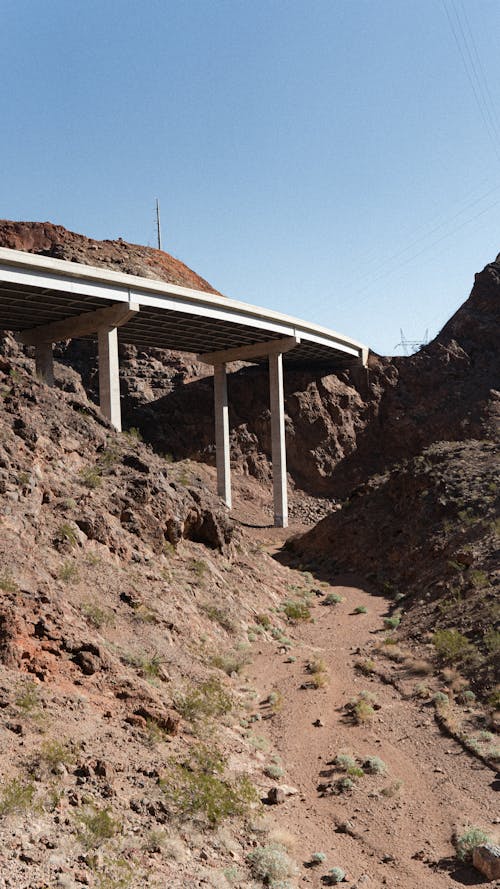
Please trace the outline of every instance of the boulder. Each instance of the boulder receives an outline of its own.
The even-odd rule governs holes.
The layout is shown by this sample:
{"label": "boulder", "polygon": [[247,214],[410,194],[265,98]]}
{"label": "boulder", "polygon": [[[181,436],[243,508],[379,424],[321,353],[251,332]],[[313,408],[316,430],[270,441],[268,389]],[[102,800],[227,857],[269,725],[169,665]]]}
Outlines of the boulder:
{"label": "boulder", "polygon": [[473,863],[474,867],[491,881],[500,879],[500,846],[492,843],[487,843],[474,848],[473,853]]}

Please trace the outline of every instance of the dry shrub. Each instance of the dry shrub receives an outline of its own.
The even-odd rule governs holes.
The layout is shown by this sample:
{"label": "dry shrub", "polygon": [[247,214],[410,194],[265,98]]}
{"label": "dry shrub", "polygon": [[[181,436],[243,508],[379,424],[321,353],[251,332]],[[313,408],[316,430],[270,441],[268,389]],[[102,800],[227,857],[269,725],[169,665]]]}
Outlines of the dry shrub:
{"label": "dry shrub", "polygon": [[424,659],[415,659],[408,657],[405,662],[408,669],[413,675],[420,676],[429,675],[433,670],[432,664]]}
{"label": "dry shrub", "polygon": [[269,840],[271,844],[277,844],[285,848],[289,853],[293,853],[297,845],[297,840],[296,836],[286,829],[276,828],[269,833]]}

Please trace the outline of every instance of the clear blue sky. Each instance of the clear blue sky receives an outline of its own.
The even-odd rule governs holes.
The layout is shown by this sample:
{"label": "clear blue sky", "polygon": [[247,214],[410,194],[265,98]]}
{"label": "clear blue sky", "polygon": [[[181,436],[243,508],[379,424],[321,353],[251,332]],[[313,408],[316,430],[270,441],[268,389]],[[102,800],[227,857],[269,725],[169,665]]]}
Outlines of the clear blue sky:
{"label": "clear blue sky", "polygon": [[3,0],[0,34],[1,158],[0,217],[51,221],[96,238],[117,238],[154,245],[154,198],[160,197],[165,249],[182,259],[227,295],[307,318],[356,337],[381,352],[392,353],[403,329],[410,340],[434,335],[470,292],[474,274],[500,252],[500,2],[494,0],[122,0]]}

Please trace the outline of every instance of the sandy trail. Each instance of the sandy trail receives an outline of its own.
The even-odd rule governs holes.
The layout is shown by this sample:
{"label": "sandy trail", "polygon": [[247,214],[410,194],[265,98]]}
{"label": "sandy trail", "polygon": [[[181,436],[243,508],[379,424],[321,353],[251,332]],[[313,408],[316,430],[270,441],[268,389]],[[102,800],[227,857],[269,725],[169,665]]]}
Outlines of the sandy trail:
{"label": "sandy trail", "polygon": [[[275,643],[258,644],[258,653],[246,672],[262,700],[274,689],[282,694],[282,708],[276,715],[255,725],[256,734],[264,735],[281,758],[286,773],[281,781],[294,786],[300,791],[282,805],[269,808],[269,815],[298,838],[294,857],[302,865],[299,883],[319,887],[328,868],[339,865],[347,872],[351,885],[397,889],[420,889],[425,886],[448,889],[462,885],[479,885],[484,882],[477,872],[445,860],[454,856],[451,838],[455,826],[478,825],[495,834],[494,818],[499,814],[495,797],[495,773],[464,752],[460,746],[441,734],[435,722],[433,706],[417,700],[404,699],[397,690],[375,678],[362,676],[355,668],[356,650],[380,635],[389,602],[356,587],[330,587],[345,598],[337,606],[314,608],[314,623],[301,623],[292,628],[294,663],[286,663],[287,655],[279,654]],[[353,793],[321,796],[316,787],[341,776],[327,764],[339,753],[379,757],[387,764],[387,775],[366,775],[358,779]],[[343,706],[363,689],[372,692],[380,705],[371,724],[355,725],[346,718]],[[325,660],[330,678],[327,687],[319,689],[300,688],[308,678],[305,666],[311,655]],[[326,863],[318,868],[302,867],[313,851],[326,853]],[[338,832],[338,823],[349,821],[354,835]],[[352,614],[355,606],[366,606],[368,614]],[[318,717],[325,725],[313,726]]]}

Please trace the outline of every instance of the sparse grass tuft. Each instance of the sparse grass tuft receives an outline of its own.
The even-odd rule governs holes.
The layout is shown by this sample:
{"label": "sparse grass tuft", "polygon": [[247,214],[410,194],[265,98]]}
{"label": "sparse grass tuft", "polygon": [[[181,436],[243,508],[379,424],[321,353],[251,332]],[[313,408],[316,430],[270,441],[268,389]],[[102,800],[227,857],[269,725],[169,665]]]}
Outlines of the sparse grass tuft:
{"label": "sparse grass tuft", "polygon": [[123,432],[123,433],[130,441],[135,442],[142,442],[143,438],[140,430],[136,427],[130,427],[129,429]]}
{"label": "sparse grass tuft", "polygon": [[367,691],[361,691],[357,697],[352,699],[345,705],[345,709],[356,724],[363,724],[371,722],[374,716],[374,706],[376,702],[375,696]]}
{"label": "sparse grass tuft", "polygon": [[216,623],[229,633],[234,633],[236,630],[236,626],[227,609],[219,606],[213,603],[207,603],[200,606],[200,610],[212,621]]}
{"label": "sparse grass tuft", "polygon": [[0,591],[8,593],[12,593],[16,592],[18,588],[17,583],[13,579],[9,572],[4,572],[0,574]]}
{"label": "sparse grass tuft", "polygon": [[368,608],[367,610],[366,606],[360,605],[361,606],[356,606],[353,611],[353,613],[357,615],[361,614],[365,614],[368,613]]}
{"label": "sparse grass tuft", "polygon": [[15,700],[16,706],[26,715],[30,715],[38,711],[40,706],[40,700],[38,686],[31,680],[28,679],[23,682],[19,686]]}
{"label": "sparse grass tuft", "polygon": [[3,817],[15,814],[22,814],[28,811],[32,807],[35,790],[34,784],[24,781],[20,778],[16,777],[2,787],[0,798],[0,817]]}
{"label": "sparse grass tuft", "polygon": [[325,687],[328,682],[328,669],[325,660],[321,658],[314,658],[307,663],[306,668],[307,672],[311,675],[308,685],[317,689]]}
{"label": "sparse grass tuft", "polygon": [[77,582],[79,581],[79,574],[78,567],[75,562],[69,561],[71,560],[66,560],[61,567],[58,575],[60,580],[64,582],[64,583]]}
{"label": "sparse grass tuft", "polygon": [[365,660],[356,661],[354,666],[358,670],[365,675],[371,675],[375,670],[375,662],[371,659],[363,659]]}
{"label": "sparse grass tuft", "polygon": [[57,533],[57,537],[61,540],[66,542],[72,547],[76,546],[78,540],[77,535],[74,528],[70,523],[64,523],[59,526]]}
{"label": "sparse grass tuft", "polygon": [[101,809],[96,806],[91,806],[87,811],[78,815],[79,828],[77,833],[80,841],[85,848],[90,850],[98,847],[107,839],[109,839],[121,832],[121,825],[113,816],[109,807]]}
{"label": "sparse grass tuft", "polygon": [[208,570],[208,566],[204,560],[198,559],[192,559],[189,565],[190,570],[200,579],[205,575]]}
{"label": "sparse grass tuft", "polygon": [[382,795],[387,798],[392,798],[398,795],[401,790],[403,786],[403,780],[398,780],[388,785],[381,790]]}
{"label": "sparse grass tuft", "polygon": [[96,466],[90,466],[88,467],[84,467],[79,473],[82,484],[89,489],[95,489],[101,486],[102,482],[101,471],[100,467]]}
{"label": "sparse grass tuft", "polygon": [[213,656],[210,661],[213,666],[221,670],[229,676],[233,675],[234,673],[239,674],[242,670],[250,661],[250,653],[245,651],[234,651],[218,655]]}
{"label": "sparse grass tuft", "polygon": [[255,623],[261,627],[265,630],[269,630],[271,627],[271,619],[267,614],[261,613],[255,616]]}
{"label": "sparse grass tuft", "polygon": [[335,792],[339,794],[345,793],[349,793],[350,791],[354,790],[355,786],[355,781],[350,777],[343,777],[338,779],[335,783],[334,788]]}
{"label": "sparse grass tuft", "polygon": [[68,765],[74,761],[74,755],[71,746],[68,742],[63,742],[53,739],[48,739],[43,742],[39,753],[35,755],[34,766],[39,769],[45,769],[52,773],[57,773],[59,767]]}
{"label": "sparse grass tuft", "polygon": [[99,629],[107,625],[112,626],[114,623],[114,615],[109,609],[101,607],[97,602],[89,602],[91,601],[82,603],[81,608],[82,612],[89,623],[96,628]]}

